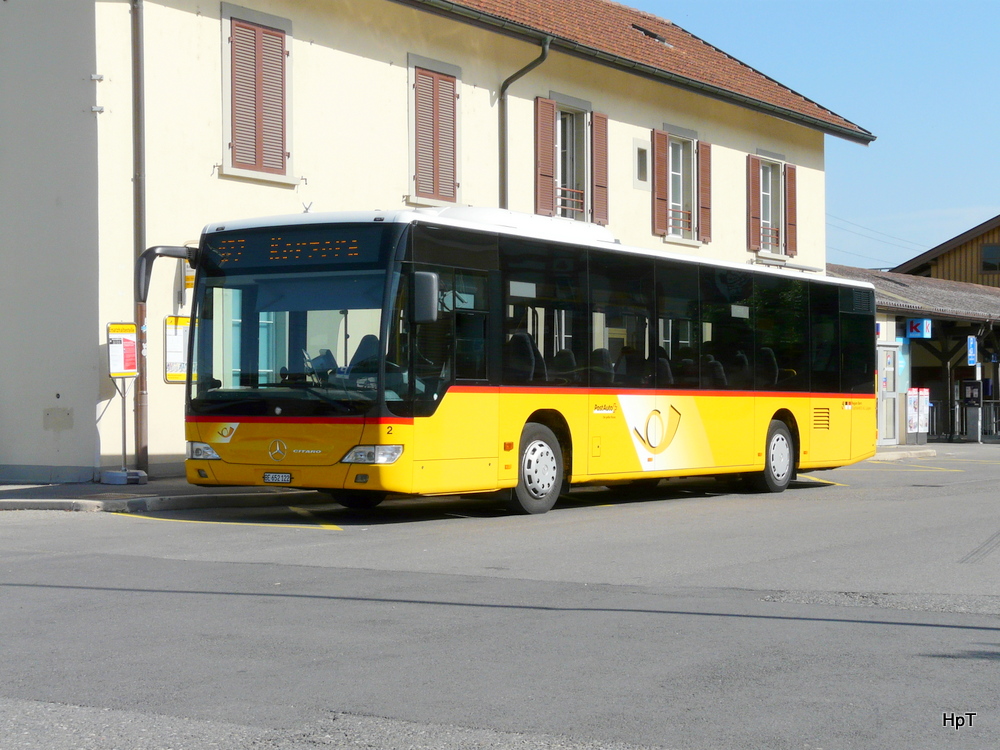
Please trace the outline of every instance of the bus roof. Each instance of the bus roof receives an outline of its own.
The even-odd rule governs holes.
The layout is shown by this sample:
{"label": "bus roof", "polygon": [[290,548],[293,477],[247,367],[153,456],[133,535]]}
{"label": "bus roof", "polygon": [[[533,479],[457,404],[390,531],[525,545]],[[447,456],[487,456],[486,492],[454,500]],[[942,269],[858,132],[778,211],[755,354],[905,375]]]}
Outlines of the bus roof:
{"label": "bus roof", "polygon": [[[331,224],[380,222],[402,224],[427,223],[549,241],[553,241],[622,253],[746,271],[749,264],[696,257],[667,250],[656,250],[621,244],[606,227],[561,217],[546,217],[502,209],[452,206],[440,208],[415,208],[411,209],[306,213],[261,217],[214,223],[204,226],[203,235],[239,230]],[[874,289],[873,285],[867,282],[829,276],[824,273],[807,273],[797,270],[754,264],[753,272],[823,281],[836,285]]]}

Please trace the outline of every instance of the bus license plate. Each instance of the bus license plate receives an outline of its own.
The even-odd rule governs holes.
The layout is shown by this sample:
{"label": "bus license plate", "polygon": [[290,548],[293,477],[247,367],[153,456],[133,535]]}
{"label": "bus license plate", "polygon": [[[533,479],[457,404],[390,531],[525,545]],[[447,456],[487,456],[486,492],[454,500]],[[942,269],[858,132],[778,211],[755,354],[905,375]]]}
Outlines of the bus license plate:
{"label": "bus license plate", "polygon": [[280,473],[266,472],[263,476],[264,483],[285,484],[291,483],[292,477],[290,473]]}

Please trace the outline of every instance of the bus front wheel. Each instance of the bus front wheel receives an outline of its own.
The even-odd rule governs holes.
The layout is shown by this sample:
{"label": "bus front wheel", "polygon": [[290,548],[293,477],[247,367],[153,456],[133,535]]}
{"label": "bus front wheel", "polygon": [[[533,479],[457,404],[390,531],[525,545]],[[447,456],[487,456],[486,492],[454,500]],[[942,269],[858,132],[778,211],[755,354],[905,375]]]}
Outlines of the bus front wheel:
{"label": "bus front wheel", "polygon": [[539,423],[528,422],[523,430],[520,441],[518,483],[514,489],[510,505],[514,512],[530,514],[545,513],[553,507],[562,489],[564,474],[562,450],[554,433],[547,427]]}
{"label": "bus front wheel", "polygon": [[794,444],[788,428],[781,420],[771,420],[765,445],[765,466],[764,471],[751,475],[751,485],[757,490],[763,492],[782,492],[787,488],[793,475],[795,459],[794,450]]}

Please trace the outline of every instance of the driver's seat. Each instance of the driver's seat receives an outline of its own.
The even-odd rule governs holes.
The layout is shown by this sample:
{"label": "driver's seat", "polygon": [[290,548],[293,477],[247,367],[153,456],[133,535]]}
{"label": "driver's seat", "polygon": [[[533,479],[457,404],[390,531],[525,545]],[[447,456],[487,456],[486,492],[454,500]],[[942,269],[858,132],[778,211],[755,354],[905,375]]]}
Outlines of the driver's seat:
{"label": "driver's seat", "polygon": [[379,352],[379,341],[378,337],[372,334],[366,334],[361,340],[354,354],[351,359],[348,369],[348,376],[350,376],[358,365],[363,365],[360,371],[373,374],[376,370],[377,359]]}

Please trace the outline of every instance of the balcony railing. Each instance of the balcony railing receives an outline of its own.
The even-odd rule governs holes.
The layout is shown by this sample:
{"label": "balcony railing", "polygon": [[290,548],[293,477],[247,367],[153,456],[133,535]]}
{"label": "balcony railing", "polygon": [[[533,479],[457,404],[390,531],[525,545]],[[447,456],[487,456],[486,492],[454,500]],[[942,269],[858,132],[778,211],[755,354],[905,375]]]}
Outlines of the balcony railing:
{"label": "balcony railing", "polygon": [[761,227],[761,251],[780,253],[781,245],[781,232],[779,228],[775,227],[765,227]]}
{"label": "balcony railing", "polygon": [[670,208],[669,213],[669,233],[673,235],[689,236],[693,228],[693,215],[691,211]]}
{"label": "balcony railing", "polygon": [[562,216],[583,215],[585,208],[585,195],[584,191],[561,186],[557,188],[557,210]]}

